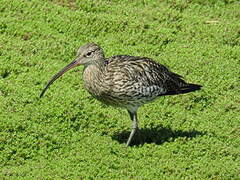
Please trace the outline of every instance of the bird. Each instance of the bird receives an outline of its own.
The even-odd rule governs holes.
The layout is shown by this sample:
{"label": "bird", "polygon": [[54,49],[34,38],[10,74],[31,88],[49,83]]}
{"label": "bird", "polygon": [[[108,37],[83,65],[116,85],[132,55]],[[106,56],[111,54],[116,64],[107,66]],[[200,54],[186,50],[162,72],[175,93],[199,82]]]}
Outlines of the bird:
{"label": "bird", "polygon": [[73,68],[81,65],[84,66],[82,75],[83,77],[84,88],[95,98],[105,104],[110,106],[123,108],[127,110],[130,116],[132,123],[132,128],[125,146],[130,146],[136,134],[141,141],[140,131],[138,124],[137,111],[141,106],[154,100],[162,96],[183,94],[195,91],[200,90],[202,86],[197,84],[187,83],[182,76],[171,71],[165,66],[150,58],[137,56],[123,55],[115,55],[106,59],[103,50],[97,43],[87,43],[79,48],[77,52],[77,56],[74,61],[73,61],[53,76],[42,91],[39,98],[41,98],[52,83],[66,72]]}

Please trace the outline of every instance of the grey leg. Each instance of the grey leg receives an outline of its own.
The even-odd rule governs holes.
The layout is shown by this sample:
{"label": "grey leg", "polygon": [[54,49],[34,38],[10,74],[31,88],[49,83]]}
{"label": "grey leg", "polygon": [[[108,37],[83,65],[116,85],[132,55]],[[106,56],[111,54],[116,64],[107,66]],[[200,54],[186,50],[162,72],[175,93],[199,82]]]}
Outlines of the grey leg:
{"label": "grey leg", "polygon": [[129,146],[131,143],[136,132],[138,133],[138,137],[140,140],[140,137],[141,139],[139,130],[138,125],[137,114],[136,112],[132,113],[133,112],[128,111],[130,115],[130,117],[132,121],[132,130],[128,139],[126,146]]}

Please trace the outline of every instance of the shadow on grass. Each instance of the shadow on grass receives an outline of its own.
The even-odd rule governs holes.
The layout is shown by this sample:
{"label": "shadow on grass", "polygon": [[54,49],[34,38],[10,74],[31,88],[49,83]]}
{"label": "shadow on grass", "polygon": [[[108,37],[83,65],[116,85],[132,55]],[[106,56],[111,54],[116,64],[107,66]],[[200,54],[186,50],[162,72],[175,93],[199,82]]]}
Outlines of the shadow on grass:
{"label": "shadow on grass", "polygon": [[[174,141],[174,139],[181,137],[188,139],[190,139],[194,138],[198,136],[204,135],[205,133],[193,130],[189,131],[175,130],[171,130],[173,129],[169,128],[158,126],[159,127],[149,128],[144,128],[140,129],[141,139],[142,137],[142,142],[138,140],[137,135],[135,135],[132,143],[131,146],[134,145],[138,145],[148,143],[155,143],[155,144],[159,145],[165,142],[169,142]],[[120,143],[126,143],[131,131],[124,131],[117,133],[112,136],[112,139],[117,141]]]}

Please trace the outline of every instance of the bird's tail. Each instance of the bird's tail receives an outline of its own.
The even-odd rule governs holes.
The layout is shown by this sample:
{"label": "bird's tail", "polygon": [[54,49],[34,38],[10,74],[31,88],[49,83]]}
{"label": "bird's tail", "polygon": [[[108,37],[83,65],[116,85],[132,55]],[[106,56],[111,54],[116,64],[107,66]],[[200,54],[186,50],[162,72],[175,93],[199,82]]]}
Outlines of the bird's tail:
{"label": "bird's tail", "polygon": [[200,85],[188,83],[183,83],[185,84],[176,89],[168,91],[165,95],[172,95],[183,94],[195,91],[200,90],[202,86]]}
{"label": "bird's tail", "polygon": [[200,85],[195,84],[187,83],[185,86],[181,87],[178,91],[179,94],[183,94],[195,91],[200,90],[202,86]]}

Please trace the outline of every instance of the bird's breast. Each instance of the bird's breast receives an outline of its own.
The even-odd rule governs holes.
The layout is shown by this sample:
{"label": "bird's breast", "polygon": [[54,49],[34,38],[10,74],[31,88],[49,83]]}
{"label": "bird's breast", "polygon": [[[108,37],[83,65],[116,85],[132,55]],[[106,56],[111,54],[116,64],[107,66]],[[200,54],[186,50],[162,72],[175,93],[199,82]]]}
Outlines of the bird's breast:
{"label": "bird's breast", "polygon": [[100,69],[93,65],[91,65],[86,68],[85,68],[83,72],[83,76],[84,86],[87,91],[92,95],[98,99],[98,97],[101,97],[102,95],[106,90],[106,86],[104,86],[103,79],[103,74],[100,70]]}

